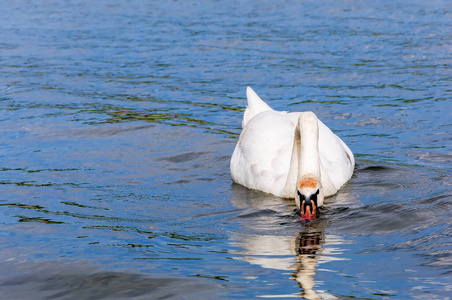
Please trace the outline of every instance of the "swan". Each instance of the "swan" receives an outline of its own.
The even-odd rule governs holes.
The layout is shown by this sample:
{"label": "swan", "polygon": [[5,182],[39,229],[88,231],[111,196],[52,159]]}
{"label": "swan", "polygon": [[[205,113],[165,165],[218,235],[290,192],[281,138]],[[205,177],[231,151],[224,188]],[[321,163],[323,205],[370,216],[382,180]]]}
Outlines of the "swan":
{"label": "swan", "polygon": [[231,176],[233,181],[248,188],[258,190],[283,198],[294,198],[302,219],[314,220],[318,213],[318,208],[324,203],[324,198],[336,194],[340,187],[350,179],[354,170],[355,160],[352,152],[345,143],[317,118],[313,112],[287,112],[275,111],[260,98],[251,88],[247,87],[246,92],[248,103],[242,123],[242,130],[232,155],[230,163]]}

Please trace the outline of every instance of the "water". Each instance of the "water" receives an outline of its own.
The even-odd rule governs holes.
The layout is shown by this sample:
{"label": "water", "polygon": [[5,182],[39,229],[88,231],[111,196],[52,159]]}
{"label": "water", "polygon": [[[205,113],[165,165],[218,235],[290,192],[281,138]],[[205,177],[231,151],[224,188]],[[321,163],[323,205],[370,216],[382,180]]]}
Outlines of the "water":
{"label": "water", "polygon": [[[2,1],[0,25],[0,186],[0,293],[4,299],[99,299],[126,298],[149,299],[249,298],[400,299],[450,299],[452,294],[452,182],[451,89],[452,73],[452,6],[450,1],[320,1],[202,1],[41,1]],[[293,215],[294,203],[232,184],[229,173],[229,159],[240,132],[247,84],[277,110],[312,110],[351,147],[358,163],[354,177],[335,196],[326,200],[320,219],[306,227]]]}

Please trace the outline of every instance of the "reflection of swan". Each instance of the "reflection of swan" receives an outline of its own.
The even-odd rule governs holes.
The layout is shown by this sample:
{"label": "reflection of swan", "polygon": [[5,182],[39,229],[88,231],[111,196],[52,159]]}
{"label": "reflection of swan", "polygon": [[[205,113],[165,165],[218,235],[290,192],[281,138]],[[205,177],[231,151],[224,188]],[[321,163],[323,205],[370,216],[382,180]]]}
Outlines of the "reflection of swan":
{"label": "reflection of swan", "polygon": [[293,275],[294,279],[299,283],[302,290],[302,296],[307,299],[320,299],[320,298],[316,291],[313,289],[315,284],[314,277],[316,272],[317,258],[321,251],[321,247],[324,242],[325,237],[324,236],[323,231],[319,231],[314,229],[306,232],[300,232],[295,242],[295,247],[297,262],[296,271]]}
{"label": "reflection of swan", "polygon": [[338,190],[352,175],[354,167],[354,157],[352,153],[342,140],[338,137],[311,112],[295,113],[278,112],[269,107],[249,86],[247,92],[248,104],[242,124],[243,129],[231,159],[231,174],[234,181],[249,188],[263,191],[283,198],[295,198],[298,207],[306,218],[311,218],[317,212],[316,208],[323,204],[324,196],[334,195]]}
{"label": "reflection of swan", "polygon": [[[240,250],[234,252],[234,258],[268,269],[291,271],[293,279],[298,283],[302,296],[307,299],[336,299],[333,295],[327,293],[319,282],[315,283],[315,275],[319,264],[328,264],[328,262],[345,259],[340,256],[342,250],[334,245],[338,244],[349,243],[339,236],[325,233],[328,227],[328,214],[305,226],[300,225],[296,220],[291,212],[294,207],[293,202],[288,201],[272,195],[260,193],[237,185],[232,185],[233,196],[231,200],[232,204],[243,212],[239,219],[244,221],[240,230],[233,232],[231,238]],[[329,199],[334,206],[345,207],[357,202],[348,186]],[[262,297],[292,297],[297,295],[264,295]],[[327,201],[326,206],[330,206]]]}
{"label": "reflection of swan", "polygon": [[[333,257],[321,257],[324,253],[322,247],[327,240],[331,239],[336,242],[341,238],[336,236],[325,236],[323,229],[324,223],[316,227],[304,228],[305,230],[294,235],[286,236],[270,235],[248,234],[244,235],[234,234],[235,245],[243,249],[236,252],[239,256],[234,257],[254,265],[258,265],[266,269],[285,270],[291,270],[293,279],[298,283],[302,297],[306,299],[334,299],[335,297],[329,294],[318,286],[316,286],[315,279],[316,270],[318,263],[338,259]],[[288,295],[278,295],[282,297]],[[273,298],[277,295],[271,295]]]}

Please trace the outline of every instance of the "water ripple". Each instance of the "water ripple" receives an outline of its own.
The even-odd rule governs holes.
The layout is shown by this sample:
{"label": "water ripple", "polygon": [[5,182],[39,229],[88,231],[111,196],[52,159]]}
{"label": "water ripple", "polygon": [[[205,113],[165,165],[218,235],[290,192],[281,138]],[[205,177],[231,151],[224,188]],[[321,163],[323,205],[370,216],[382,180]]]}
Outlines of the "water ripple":
{"label": "water ripple", "polygon": [[[447,1],[318,2],[242,1],[237,5],[207,1],[44,1],[7,1],[0,22],[0,75],[0,185],[2,192],[0,199],[0,286],[5,298],[184,298],[233,298],[252,299],[257,297],[350,298],[413,298],[446,299],[450,293],[451,134],[451,53],[450,48],[451,8]],[[274,108],[283,111],[311,110],[350,146],[358,163],[353,177],[336,195],[326,199],[318,220],[303,225],[294,212],[295,203],[230,183],[229,160],[239,134],[246,102],[245,87],[251,85]]]}

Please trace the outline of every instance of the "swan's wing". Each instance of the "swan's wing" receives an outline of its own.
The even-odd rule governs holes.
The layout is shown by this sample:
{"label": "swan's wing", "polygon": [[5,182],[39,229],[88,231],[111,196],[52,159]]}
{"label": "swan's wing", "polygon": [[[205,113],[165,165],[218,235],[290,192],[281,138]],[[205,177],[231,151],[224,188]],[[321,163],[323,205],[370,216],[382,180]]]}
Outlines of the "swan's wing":
{"label": "swan's wing", "polygon": [[246,92],[248,103],[247,107],[244,114],[244,118],[242,124],[242,128],[244,128],[251,119],[260,113],[265,111],[272,110],[272,108],[265,103],[254,91],[251,87],[247,87]]}
{"label": "swan's wing", "polygon": [[244,128],[241,134],[231,159],[231,174],[234,181],[249,188],[259,190],[279,196],[280,196],[285,185],[290,164],[291,153],[293,144],[294,126],[286,114],[271,110],[262,112],[250,120]]}
{"label": "swan's wing", "polygon": [[[343,141],[336,135],[325,125],[319,120],[319,139],[320,159],[323,166],[323,169],[327,174],[330,180],[334,185],[335,191],[331,190],[330,192],[325,188],[325,195],[327,196],[336,193],[338,189],[350,179],[353,173],[355,161],[353,154]],[[322,177],[324,176],[322,171]],[[322,178],[322,184],[324,179]]]}

